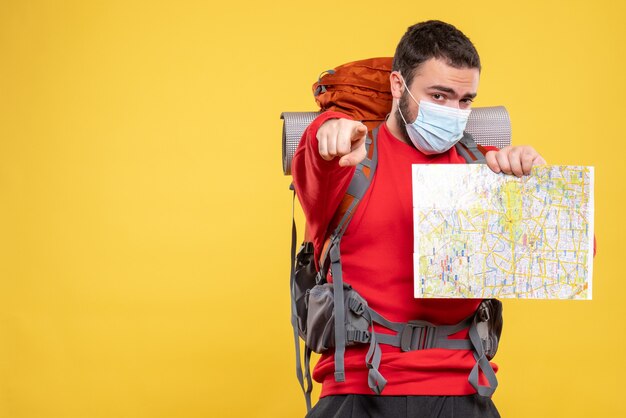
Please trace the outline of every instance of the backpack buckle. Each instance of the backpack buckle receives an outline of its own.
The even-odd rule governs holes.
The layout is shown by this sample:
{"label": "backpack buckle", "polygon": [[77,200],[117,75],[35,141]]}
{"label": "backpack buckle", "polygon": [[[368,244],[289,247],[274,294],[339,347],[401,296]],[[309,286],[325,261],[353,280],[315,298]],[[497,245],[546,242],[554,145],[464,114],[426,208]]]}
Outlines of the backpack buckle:
{"label": "backpack buckle", "polygon": [[422,350],[423,349],[432,348],[435,340],[436,327],[425,321],[420,321],[414,320],[406,323],[400,334],[400,347],[402,351]]}

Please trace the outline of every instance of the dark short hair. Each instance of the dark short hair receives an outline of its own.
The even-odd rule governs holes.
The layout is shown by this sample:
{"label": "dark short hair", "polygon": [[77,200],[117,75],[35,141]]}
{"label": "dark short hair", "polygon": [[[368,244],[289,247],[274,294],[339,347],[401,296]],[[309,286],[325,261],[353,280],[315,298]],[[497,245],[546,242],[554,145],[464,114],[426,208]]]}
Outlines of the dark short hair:
{"label": "dark short hair", "polygon": [[393,61],[393,71],[399,71],[403,76],[408,87],[409,86],[419,66],[424,62],[432,58],[445,59],[450,66],[457,68],[474,68],[481,69],[480,58],[473,44],[464,34],[451,24],[436,20],[429,20],[409,27],[397,46]]}

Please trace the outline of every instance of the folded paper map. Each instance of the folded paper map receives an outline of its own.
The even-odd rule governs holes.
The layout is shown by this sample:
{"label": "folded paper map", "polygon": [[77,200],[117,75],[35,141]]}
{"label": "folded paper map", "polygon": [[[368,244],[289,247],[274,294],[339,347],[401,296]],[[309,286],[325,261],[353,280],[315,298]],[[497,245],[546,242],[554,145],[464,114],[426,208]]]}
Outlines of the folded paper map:
{"label": "folded paper map", "polygon": [[512,175],[495,174],[485,165],[413,165],[414,249],[414,289],[416,298],[518,298],[541,299],[591,299],[594,220],[593,167],[573,166],[535,166],[530,175],[519,178]]}

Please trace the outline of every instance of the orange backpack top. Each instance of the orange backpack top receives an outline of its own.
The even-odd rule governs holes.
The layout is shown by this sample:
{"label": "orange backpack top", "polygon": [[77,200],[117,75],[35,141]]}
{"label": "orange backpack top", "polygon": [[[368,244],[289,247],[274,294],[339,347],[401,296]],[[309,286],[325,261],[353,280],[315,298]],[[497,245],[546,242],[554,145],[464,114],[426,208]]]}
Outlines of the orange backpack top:
{"label": "orange backpack top", "polygon": [[392,68],[392,57],[382,57],[380,58],[373,58],[347,63],[322,73],[317,81],[313,86],[313,92],[316,101],[322,111],[332,110],[344,113],[356,120],[362,121],[370,131],[382,122],[391,109],[392,101],[389,78]]}

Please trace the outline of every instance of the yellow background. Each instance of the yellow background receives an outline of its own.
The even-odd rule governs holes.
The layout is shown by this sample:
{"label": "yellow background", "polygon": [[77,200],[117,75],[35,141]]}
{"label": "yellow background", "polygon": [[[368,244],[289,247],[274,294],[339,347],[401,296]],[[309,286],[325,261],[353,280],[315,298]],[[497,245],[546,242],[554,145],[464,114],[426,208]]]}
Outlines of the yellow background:
{"label": "yellow background", "polygon": [[511,114],[514,144],[531,143],[552,163],[596,166],[596,233],[598,241],[592,302],[505,301],[505,332],[497,360],[501,368],[495,401],[504,417],[625,417],[626,282],[624,278],[624,194],[626,13],[620,1],[392,1],[307,2],[276,0],[270,2],[146,1],[0,1],[0,6],[0,418],[182,417],[292,417],[304,415],[304,404],[295,378],[288,292],[291,195],[281,169],[281,112],[316,109],[309,88],[321,71],[355,59],[391,55],[407,25],[436,17],[459,26],[477,45],[484,67],[477,106],[505,105]]}

